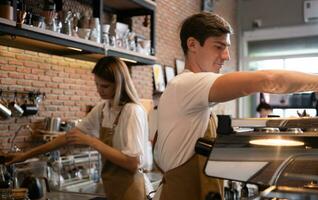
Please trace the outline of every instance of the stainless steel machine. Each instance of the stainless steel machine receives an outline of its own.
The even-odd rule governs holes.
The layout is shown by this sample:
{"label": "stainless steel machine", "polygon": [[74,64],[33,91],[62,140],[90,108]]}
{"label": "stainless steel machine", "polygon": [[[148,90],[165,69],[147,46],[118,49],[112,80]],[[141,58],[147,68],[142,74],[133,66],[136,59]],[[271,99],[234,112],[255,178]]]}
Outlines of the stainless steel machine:
{"label": "stainless steel machine", "polygon": [[303,199],[314,200],[318,199],[318,117],[307,117],[305,118],[263,118],[233,119],[231,123],[234,131],[230,134],[220,134],[214,143],[206,164],[205,171],[207,176],[220,178],[233,181],[238,181],[244,184],[253,184],[258,186],[260,192],[252,195],[248,195],[246,199]]}

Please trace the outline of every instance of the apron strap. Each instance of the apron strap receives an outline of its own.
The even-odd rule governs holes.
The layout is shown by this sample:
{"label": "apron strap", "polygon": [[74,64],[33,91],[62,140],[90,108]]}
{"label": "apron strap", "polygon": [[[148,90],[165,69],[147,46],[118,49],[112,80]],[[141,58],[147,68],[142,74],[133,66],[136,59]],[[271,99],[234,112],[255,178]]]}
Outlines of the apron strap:
{"label": "apron strap", "polygon": [[118,125],[119,119],[123,109],[123,107],[122,107],[119,112],[118,115],[117,115],[115,120],[113,124],[113,127],[116,127]]}
{"label": "apron strap", "polygon": [[[123,105],[119,112],[114,121],[112,126],[114,126],[112,128],[116,127],[118,124],[121,113],[124,107]],[[102,127],[102,122],[104,118],[104,109],[106,105],[105,106],[106,102],[103,106],[101,113],[101,116],[100,127]]]}

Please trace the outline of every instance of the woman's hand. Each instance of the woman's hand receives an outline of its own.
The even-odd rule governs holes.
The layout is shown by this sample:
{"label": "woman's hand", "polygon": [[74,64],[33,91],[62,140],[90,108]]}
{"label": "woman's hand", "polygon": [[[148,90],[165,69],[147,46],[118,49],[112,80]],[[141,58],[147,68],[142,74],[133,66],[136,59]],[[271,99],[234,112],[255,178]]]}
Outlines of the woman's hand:
{"label": "woman's hand", "polygon": [[6,159],[6,165],[10,165],[15,163],[24,161],[26,159],[25,157],[25,153],[21,152],[18,152],[14,153],[9,153],[5,155]]}
{"label": "woman's hand", "polygon": [[66,133],[66,140],[68,144],[85,145],[86,145],[90,146],[92,143],[93,137],[82,132],[80,130],[75,128]]}

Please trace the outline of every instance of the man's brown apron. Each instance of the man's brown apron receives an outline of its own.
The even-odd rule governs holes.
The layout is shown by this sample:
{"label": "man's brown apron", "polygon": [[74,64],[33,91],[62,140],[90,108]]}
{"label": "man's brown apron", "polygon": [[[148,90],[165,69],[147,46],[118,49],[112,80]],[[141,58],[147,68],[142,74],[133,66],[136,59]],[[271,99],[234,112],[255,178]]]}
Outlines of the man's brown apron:
{"label": "man's brown apron", "polygon": [[[106,160],[103,161],[102,178],[105,192],[108,200],[146,200],[146,194],[143,174],[140,172],[133,173]],[[115,129],[117,125],[121,112],[121,110],[116,118],[112,128],[106,128],[101,126],[100,136],[100,140],[111,147],[113,142],[113,137],[115,133]]]}
{"label": "man's brown apron", "polygon": [[[160,197],[160,200],[204,200],[207,194],[211,192],[219,193],[223,200],[223,181],[218,179],[214,179],[206,176],[204,173],[204,166],[207,158],[201,155],[195,154],[191,159],[182,165],[166,172],[163,177],[162,185],[162,189]],[[215,117],[217,116],[212,116],[209,123],[207,130],[204,137],[212,138],[216,138],[216,126]]]}

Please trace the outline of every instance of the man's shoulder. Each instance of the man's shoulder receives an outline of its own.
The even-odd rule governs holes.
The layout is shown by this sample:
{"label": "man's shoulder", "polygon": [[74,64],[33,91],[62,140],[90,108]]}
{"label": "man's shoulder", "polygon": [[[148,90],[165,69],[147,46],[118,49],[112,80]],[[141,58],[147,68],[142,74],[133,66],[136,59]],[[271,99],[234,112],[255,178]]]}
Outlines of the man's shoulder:
{"label": "man's shoulder", "polygon": [[212,73],[208,72],[194,73],[190,72],[188,73],[183,73],[178,75],[173,79],[170,81],[167,87],[167,89],[171,89],[177,87],[182,87],[183,85],[187,87],[196,86],[194,85],[198,83],[202,80],[211,80],[215,79],[221,75],[221,74]]}

